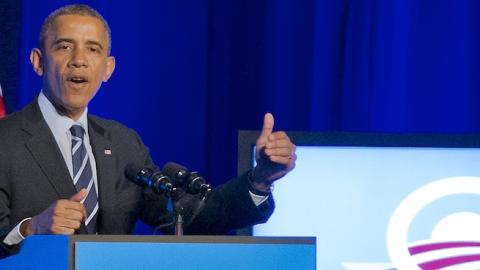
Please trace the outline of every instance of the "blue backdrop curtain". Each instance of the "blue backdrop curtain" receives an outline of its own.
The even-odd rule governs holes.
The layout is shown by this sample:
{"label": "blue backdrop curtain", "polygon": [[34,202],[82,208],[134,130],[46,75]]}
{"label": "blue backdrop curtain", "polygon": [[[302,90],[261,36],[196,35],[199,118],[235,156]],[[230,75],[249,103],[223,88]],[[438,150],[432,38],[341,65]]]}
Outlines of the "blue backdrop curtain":
{"label": "blue backdrop curtain", "polygon": [[[137,130],[150,148],[155,161],[160,165],[167,161],[175,161],[202,172],[215,186],[236,175],[236,138],[238,129],[260,129],[264,112],[273,112],[276,118],[276,129],[316,131],[429,132],[478,132],[480,128],[480,1],[444,0],[331,0],[327,1],[263,0],[162,0],[157,1],[84,1],[99,10],[109,22],[113,32],[113,54],[117,60],[117,67],[110,81],[103,86],[89,108],[90,112],[119,121]],[[39,27],[46,15],[56,8],[73,1],[31,1],[1,0],[0,7],[2,21],[0,33],[0,82],[4,89],[7,106],[10,112],[18,110],[31,101],[40,90],[41,81],[33,72],[28,61],[29,49],[37,45]]]}

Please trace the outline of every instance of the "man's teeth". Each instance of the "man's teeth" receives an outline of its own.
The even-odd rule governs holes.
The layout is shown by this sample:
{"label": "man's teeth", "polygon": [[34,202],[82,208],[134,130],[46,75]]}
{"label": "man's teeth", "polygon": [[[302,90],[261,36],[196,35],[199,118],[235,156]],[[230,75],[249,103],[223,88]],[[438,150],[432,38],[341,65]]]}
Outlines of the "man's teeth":
{"label": "man's teeth", "polygon": [[86,82],[86,79],[82,78],[72,78],[69,80],[75,83],[81,83]]}

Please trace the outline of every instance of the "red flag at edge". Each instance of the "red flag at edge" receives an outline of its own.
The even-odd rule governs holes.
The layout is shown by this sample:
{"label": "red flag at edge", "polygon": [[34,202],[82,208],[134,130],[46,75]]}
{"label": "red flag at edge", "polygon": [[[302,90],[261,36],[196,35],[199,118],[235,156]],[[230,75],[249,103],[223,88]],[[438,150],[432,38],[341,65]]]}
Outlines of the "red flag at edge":
{"label": "red flag at edge", "polygon": [[6,110],[3,100],[3,94],[2,89],[0,84],[0,118],[2,118],[6,116]]}

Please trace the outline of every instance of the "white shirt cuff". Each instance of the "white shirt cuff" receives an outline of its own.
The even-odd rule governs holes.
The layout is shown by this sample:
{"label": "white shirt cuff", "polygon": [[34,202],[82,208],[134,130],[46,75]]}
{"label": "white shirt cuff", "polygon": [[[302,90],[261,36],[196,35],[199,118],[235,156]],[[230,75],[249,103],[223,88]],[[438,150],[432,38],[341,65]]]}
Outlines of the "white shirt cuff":
{"label": "white shirt cuff", "polygon": [[23,241],[25,238],[20,232],[20,228],[22,223],[32,218],[25,218],[11,231],[10,231],[8,235],[4,238],[3,243],[7,245],[16,245]]}
{"label": "white shirt cuff", "polygon": [[255,205],[258,206],[260,205],[267,200],[269,196],[265,196],[257,195],[253,193],[250,190],[249,192],[251,197]]}

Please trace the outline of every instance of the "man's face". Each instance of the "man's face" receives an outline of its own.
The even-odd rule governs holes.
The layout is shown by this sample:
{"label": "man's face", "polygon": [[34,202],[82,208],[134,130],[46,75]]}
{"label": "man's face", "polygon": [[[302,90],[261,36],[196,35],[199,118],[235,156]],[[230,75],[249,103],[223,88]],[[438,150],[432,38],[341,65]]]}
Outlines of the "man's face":
{"label": "man's face", "polygon": [[103,81],[107,81],[113,72],[116,60],[108,55],[108,39],[106,30],[101,21],[93,17],[77,15],[63,15],[56,18],[54,23],[47,33],[43,51],[33,48],[30,58],[35,71],[38,75],[43,76],[43,90],[46,95],[62,113],[76,120],[83,112]]}

